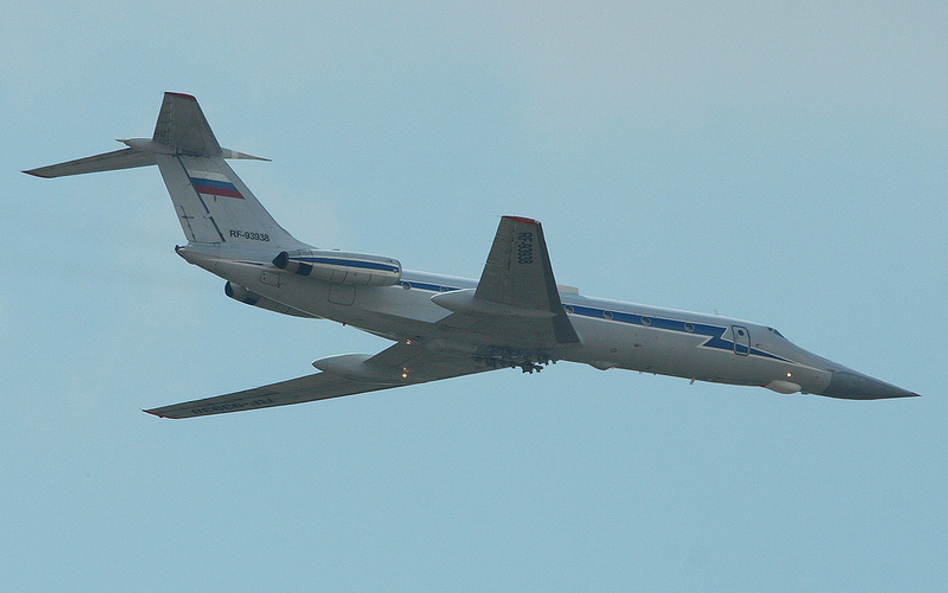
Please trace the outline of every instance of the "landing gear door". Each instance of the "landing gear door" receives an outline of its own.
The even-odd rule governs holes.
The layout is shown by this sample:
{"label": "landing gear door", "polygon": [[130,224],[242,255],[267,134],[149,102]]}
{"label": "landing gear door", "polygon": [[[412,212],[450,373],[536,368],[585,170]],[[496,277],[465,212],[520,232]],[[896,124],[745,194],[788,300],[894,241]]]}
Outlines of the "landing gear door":
{"label": "landing gear door", "polygon": [[746,327],[737,325],[732,325],[732,336],[735,354],[742,356],[747,356],[750,352],[750,337],[749,332]]}

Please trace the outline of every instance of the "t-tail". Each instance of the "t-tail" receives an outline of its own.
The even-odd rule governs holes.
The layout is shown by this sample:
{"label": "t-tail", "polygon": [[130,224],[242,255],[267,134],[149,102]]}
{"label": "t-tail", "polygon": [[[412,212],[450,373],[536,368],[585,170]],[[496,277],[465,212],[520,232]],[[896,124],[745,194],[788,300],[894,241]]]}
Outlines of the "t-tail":
{"label": "t-tail", "polygon": [[184,233],[189,243],[206,246],[256,248],[279,251],[288,251],[308,247],[293,237],[277,223],[230,167],[224,159],[268,160],[220,147],[195,97],[184,93],[165,93],[152,139],[140,138],[120,140],[128,148],[27,171],[31,175],[47,178],[158,165]]}

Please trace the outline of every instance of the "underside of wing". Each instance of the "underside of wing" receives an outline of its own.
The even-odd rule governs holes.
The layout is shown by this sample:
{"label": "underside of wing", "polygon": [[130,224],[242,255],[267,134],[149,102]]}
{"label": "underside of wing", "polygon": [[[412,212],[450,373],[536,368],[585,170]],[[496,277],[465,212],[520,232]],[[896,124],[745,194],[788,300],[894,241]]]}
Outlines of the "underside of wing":
{"label": "underside of wing", "polygon": [[[394,345],[374,356],[347,355],[325,359],[327,368],[336,368],[339,372],[323,372],[229,394],[145,410],[149,413],[160,417],[178,419],[302,403],[376,391],[492,370],[492,368],[469,357],[455,357],[431,352],[426,349],[401,342]],[[335,365],[327,363],[337,360]]]}
{"label": "underside of wing", "polygon": [[352,382],[326,373],[320,373],[233,393],[146,410],[146,412],[160,417],[177,419],[278,406],[332,398],[386,388],[386,386]]}
{"label": "underside of wing", "polygon": [[448,291],[431,297],[433,302],[454,313],[438,322],[438,328],[445,337],[419,344],[408,341],[398,342],[376,355],[346,354],[318,360],[312,364],[323,372],[235,393],[152,409],[146,412],[169,418],[182,418],[301,403],[387,389],[509,367],[520,368],[525,372],[534,372],[558,358],[558,352],[575,345],[580,341],[562,305],[540,223],[530,219],[505,216],[501,220],[477,289]]}

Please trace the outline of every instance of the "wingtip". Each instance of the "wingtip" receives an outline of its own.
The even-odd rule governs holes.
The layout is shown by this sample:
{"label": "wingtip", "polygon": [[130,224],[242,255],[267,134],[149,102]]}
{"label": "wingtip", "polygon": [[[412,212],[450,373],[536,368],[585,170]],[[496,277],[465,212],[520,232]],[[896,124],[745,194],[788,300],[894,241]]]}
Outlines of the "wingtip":
{"label": "wingtip", "polygon": [[167,419],[171,417],[167,416],[166,416],[162,414],[161,414],[154,410],[148,410],[146,409],[141,411],[151,415],[155,416],[159,418],[165,418]]}
{"label": "wingtip", "polygon": [[39,170],[33,169],[35,170],[23,170],[22,173],[30,175],[35,177],[47,179],[52,177],[48,175],[44,175],[38,172]]}

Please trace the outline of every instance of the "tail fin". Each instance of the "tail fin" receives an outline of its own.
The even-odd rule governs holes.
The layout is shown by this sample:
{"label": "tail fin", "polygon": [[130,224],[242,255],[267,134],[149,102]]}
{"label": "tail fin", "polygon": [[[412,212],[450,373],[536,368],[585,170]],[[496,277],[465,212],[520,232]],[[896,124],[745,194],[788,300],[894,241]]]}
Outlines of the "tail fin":
{"label": "tail fin", "polygon": [[165,93],[153,137],[121,140],[128,148],[27,171],[31,175],[48,178],[153,165],[158,165],[172,200],[182,228],[189,242],[218,245],[261,246],[281,251],[307,247],[294,238],[275,221],[224,160],[228,158],[238,159],[269,160],[221,148],[196,100],[191,94]]}

